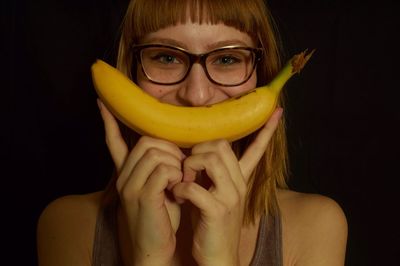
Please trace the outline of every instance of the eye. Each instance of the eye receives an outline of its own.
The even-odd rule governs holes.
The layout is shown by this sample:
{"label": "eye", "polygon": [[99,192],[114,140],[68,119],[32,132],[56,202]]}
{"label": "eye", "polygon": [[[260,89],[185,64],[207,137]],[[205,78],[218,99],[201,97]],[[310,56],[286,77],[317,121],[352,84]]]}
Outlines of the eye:
{"label": "eye", "polygon": [[209,54],[209,55],[207,59],[207,64],[212,65],[215,67],[225,67],[223,68],[232,67],[237,67],[242,66],[242,65],[247,63],[251,58],[251,52],[245,49],[220,49],[222,50],[217,50]]}
{"label": "eye", "polygon": [[171,54],[163,53],[160,53],[153,55],[151,58],[152,61],[156,61],[163,64],[179,64],[180,62],[180,60],[175,56]]}
{"label": "eye", "polygon": [[233,55],[221,55],[213,59],[213,64],[222,65],[231,65],[236,63],[240,63],[243,61],[240,58]]}

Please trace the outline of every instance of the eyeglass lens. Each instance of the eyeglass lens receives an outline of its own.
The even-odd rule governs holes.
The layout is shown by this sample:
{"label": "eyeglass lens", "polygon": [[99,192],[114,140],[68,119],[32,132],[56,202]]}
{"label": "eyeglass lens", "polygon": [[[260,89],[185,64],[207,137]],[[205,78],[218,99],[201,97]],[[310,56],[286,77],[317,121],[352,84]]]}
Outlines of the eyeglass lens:
{"label": "eyeglass lens", "polygon": [[[141,61],[143,69],[148,78],[156,82],[168,84],[178,82],[182,80],[191,66],[190,58],[188,54],[176,49],[164,47],[147,47],[141,50]],[[249,77],[252,72],[254,64],[254,56],[252,51],[244,49],[236,49],[228,48],[226,49],[217,50],[209,53],[205,61],[206,70],[210,78],[215,82],[225,85],[230,85],[239,84]]]}

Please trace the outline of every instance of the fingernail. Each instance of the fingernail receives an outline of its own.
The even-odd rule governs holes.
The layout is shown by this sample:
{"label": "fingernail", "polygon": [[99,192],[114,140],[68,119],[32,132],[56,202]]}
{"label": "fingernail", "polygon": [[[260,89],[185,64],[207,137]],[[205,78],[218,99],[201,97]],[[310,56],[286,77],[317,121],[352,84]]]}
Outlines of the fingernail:
{"label": "fingernail", "polygon": [[185,201],[185,200],[176,196],[175,195],[175,199],[178,204],[181,205],[186,202]]}
{"label": "fingernail", "polygon": [[183,160],[187,158],[186,152],[188,155],[190,151],[191,150],[184,148],[182,149],[181,150],[181,159]]}
{"label": "fingernail", "polygon": [[279,119],[280,118],[281,118],[283,114],[283,108],[279,107],[277,111]]}

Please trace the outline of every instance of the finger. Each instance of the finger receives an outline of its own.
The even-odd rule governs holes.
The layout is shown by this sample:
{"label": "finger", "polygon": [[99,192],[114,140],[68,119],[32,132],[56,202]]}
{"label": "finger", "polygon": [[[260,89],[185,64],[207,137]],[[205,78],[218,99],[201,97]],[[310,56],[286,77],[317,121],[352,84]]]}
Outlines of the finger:
{"label": "finger", "polygon": [[181,170],[181,162],[176,157],[169,153],[156,148],[152,148],[147,150],[134,167],[132,171],[128,172],[125,167],[123,171],[119,177],[117,181],[117,190],[124,193],[133,195],[143,188],[149,177],[159,164],[169,165]]}
{"label": "finger", "polygon": [[234,183],[239,190],[242,188],[244,189],[246,185],[244,181],[238,161],[236,156],[231,147],[231,144],[227,140],[222,139],[198,144],[192,148],[192,154],[211,153],[216,153],[220,158],[223,164],[229,172],[229,175],[232,179]]}
{"label": "finger", "polygon": [[159,164],[149,177],[143,188],[142,192],[146,195],[146,199],[154,200],[158,200],[163,199],[165,190],[166,189],[172,191],[173,187],[180,182],[181,182],[183,174],[181,170],[177,167],[165,164]]}
{"label": "finger", "polygon": [[185,157],[182,151],[176,145],[172,143],[167,141],[146,136],[142,136],[136,144],[128,156],[125,163],[124,168],[121,173],[121,176],[129,175],[138,162],[144,155],[147,152],[152,149],[163,151],[170,154],[176,158],[177,160],[182,161]]}
{"label": "finger", "polygon": [[258,133],[255,139],[249,146],[244,153],[239,162],[240,167],[243,175],[246,181],[248,180],[252,173],[255,168],[265,152],[269,142],[273,135],[277,127],[283,112],[283,108],[277,108],[272,115],[265,125]]}
{"label": "finger", "polygon": [[199,185],[193,182],[182,182],[175,185],[172,190],[173,194],[176,199],[185,200],[189,201],[200,210],[202,214],[206,216],[206,217],[211,215],[210,210],[215,209],[210,207],[214,207],[217,203],[211,194],[205,189]]}
{"label": "finger", "polygon": [[213,187],[212,185],[210,191],[218,194],[222,194],[217,198],[223,198],[225,195],[234,194],[234,185],[232,180],[226,167],[222,162],[219,156],[215,153],[204,153],[192,155],[185,160],[183,166],[184,182],[193,182],[196,177],[196,174],[204,169],[208,176],[214,185]]}
{"label": "finger", "polygon": [[114,163],[118,172],[120,171],[123,165],[128,154],[128,148],[121,134],[117,121],[114,117],[106,107],[101,101],[100,99],[97,99],[98,104],[102,118],[104,122],[106,141],[109,150]]}

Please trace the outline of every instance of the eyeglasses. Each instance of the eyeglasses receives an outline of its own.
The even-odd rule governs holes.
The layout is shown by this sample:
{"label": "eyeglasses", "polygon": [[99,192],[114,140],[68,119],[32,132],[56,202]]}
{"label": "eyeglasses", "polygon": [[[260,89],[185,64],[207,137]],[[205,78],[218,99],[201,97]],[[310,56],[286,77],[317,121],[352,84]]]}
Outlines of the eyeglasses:
{"label": "eyeglasses", "polygon": [[219,48],[203,54],[193,54],[182,48],[160,44],[145,44],[132,46],[133,52],[147,79],[154,83],[164,85],[172,85],[182,82],[188,75],[194,63],[199,63],[203,68],[209,80],[218,85],[225,86],[238,86],[248,81],[263,53],[261,48],[257,48],[234,46],[228,46]]}

